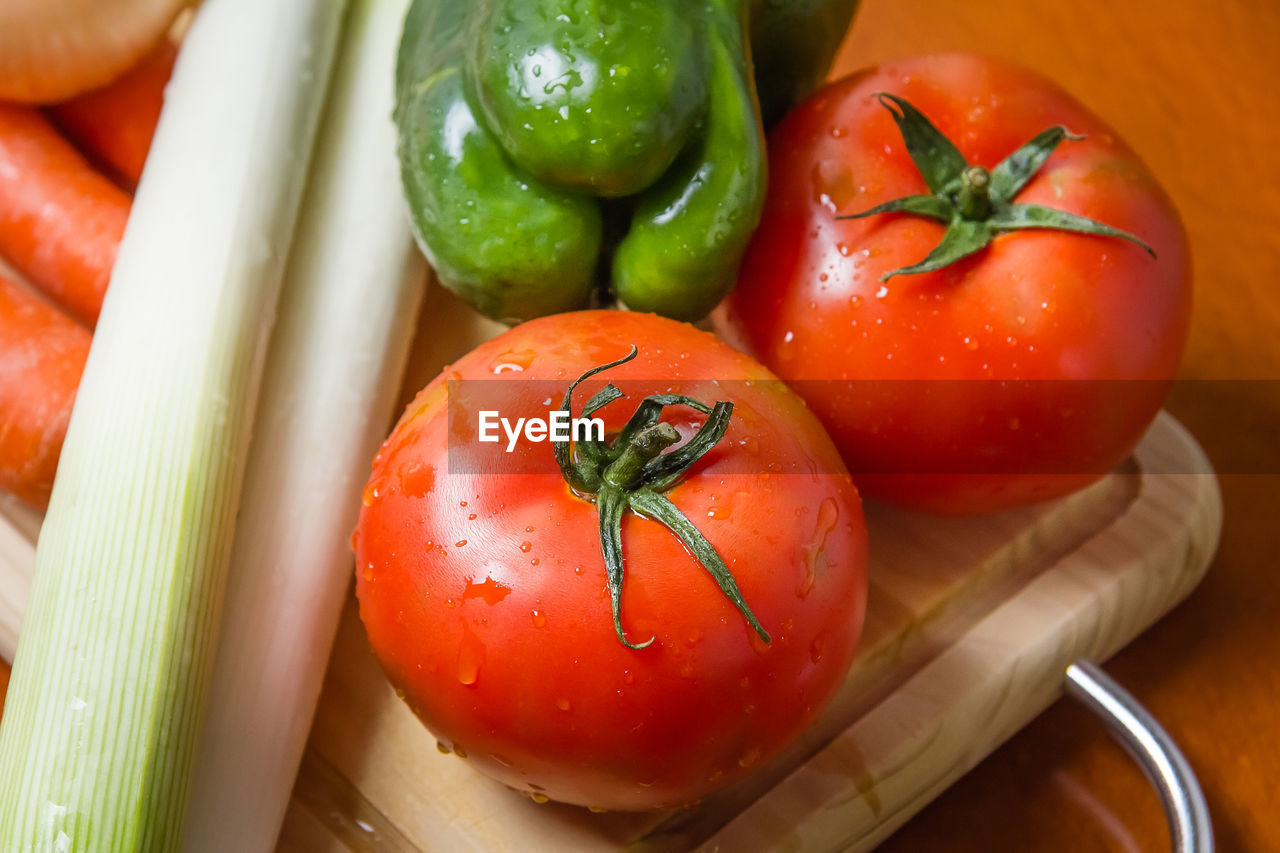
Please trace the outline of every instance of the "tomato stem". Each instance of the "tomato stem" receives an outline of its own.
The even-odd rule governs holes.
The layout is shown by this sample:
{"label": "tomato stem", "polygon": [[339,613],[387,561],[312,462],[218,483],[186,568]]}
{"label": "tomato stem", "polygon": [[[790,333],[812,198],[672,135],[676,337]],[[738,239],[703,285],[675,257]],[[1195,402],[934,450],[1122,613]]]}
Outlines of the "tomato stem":
{"label": "tomato stem", "polygon": [[962,217],[974,221],[986,219],[991,210],[990,192],[991,178],[988,170],[980,166],[969,166],[961,174],[961,184],[956,196],[956,207]]}
{"label": "tomato stem", "polygon": [[[553,441],[553,452],[565,480],[578,495],[588,501],[594,496],[616,636],[626,647],[639,650],[653,642],[654,636],[639,645],[628,640],[621,621],[621,594],[625,567],[620,522],[627,511],[665,525],[712,576],[719,587],[765,644],[771,639],[749,608],[726,564],[709,541],[663,493],[673,487],[697,461],[721,440],[728,428],[734,404],[723,400],[710,407],[684,395],[660,394],[644,398],[618,436],[608,445],[598,441]],[[672,424],[660,420],[662,409],[672,405],[686,406],[708,415],[698,432],[680,447],[664,453],[682,437]],[[637,356],[638,350],[634,345],[624,358],[590,369],[569,385],[560,409],[572,416],[572,393],[582,381],[602,371],[629,362]],[[590,398],[581,411],[584,417],[625,395],[610,383]]]}
{"label": "tomato stem", "polygon": [[890,271],[881,277],[882,281],[896,275],[936,271],[985,248],[999,234],[1024,229],[1048,229],[1129,240],[1155,258],[1155,251],[1135,235],[1077,214],[1039,205],[1014,203],[1013,199],[1040,169],[1060,143],[1084,139],[1061,126],[1048,127],[991,169],[967,163],[955,145],[907,100],[884,92],[875,95],[896,122],[905,147],[930,192],[894,199],[858,213],[840,216],[836,219],[856,219],[878,215],[903,213],[930,218],[947,226],[940,243],[922,261]]}
{"label": "tomato stem", "polygon": [[681,439],[678,431],[668,422],[660,422],[642,430],[626,443],[620,456],[603,471],[603,480],[607,484],[623,490],[630,489],[638,483],[644,474],[644,467],[670,445],[677,443]]}

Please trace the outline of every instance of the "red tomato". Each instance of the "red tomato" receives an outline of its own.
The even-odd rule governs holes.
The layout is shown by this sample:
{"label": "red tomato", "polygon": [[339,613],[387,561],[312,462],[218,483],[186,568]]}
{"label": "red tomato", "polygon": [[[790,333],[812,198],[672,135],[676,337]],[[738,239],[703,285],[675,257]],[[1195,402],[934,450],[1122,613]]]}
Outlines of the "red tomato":
{"label": "red tomato", "polygon": [[[800,399],[755,361],[689,325],[645,314],[601,311],[554,315],[520,325],[461,358],[418,394],[376,458],[355,536],[360,612],[375,652],[389,678],[440,742],[486,773],[531,796],[612,809],[641,809],[687,803],[746,773],[776,753],[816,716],[848,669],[862,622],[865,602],[865,525],[856,489],[828,437]],[[610,435],[621,429],[643,395],[660,391],[735,404],[725,436],[666,495],[715,547],[771,641],[766,644],[676,536],[656,521],[628,513],[621,524],[625,565],[620,618],[629,640],[646,648],[626,648],[615,634],[595,503],[574,493],[553,464],[551,444],[525,442],[509,456],[498,443],[476,456],[478,409],[487,407],[510,419],[548,415],[575,376],[626,354],[633,343],[640,356],[585,383],[575,392],[573,411],[608,381],[628,395],[599,411]],[[707,417],[691,408],[671,407],[663,416],[686,439]]]}
{"label": "red tomato", "polygon": [[[1148,170],[1105,124],[1043,77],[993,59],[959,54],[921,57],[884,65],[831,84],[794,111],[770,137],[770,190],[761,225],[743,261],[738,286],[716,317],[717,328],[793,385],[827,427],[863,491],[918,508],[953,514],[987,511],[1062,495],[1106,473],[1132,449],[1157,411],[1181,357],[1189,325],[1191,289],[1187,240],[1175,210]],[[1059,124],[1086,139],[1062,141],[1012,200],[1077,213],[1138,236],[1157,256],[1124,239],[1047,230],[1002,232],[985,248],[937,271],[881,278],[891,271],[921,261],[939,242],[947,226],[920,216],[894,212],[849,220],[837,219],[906,195],[930,193],[890,112],[876,95],[883,92],[908,100],[951,140],[969,164],[991,168],[1046,128]]]}

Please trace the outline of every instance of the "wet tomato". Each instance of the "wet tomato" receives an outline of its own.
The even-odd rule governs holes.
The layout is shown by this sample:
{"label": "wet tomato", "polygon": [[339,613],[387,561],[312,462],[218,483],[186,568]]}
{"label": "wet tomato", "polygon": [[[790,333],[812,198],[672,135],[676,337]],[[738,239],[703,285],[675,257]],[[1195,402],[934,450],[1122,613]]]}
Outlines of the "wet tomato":
{"label": "wet tomato", "polygon": [[[858,493],[826,433],[800,400],[762,366],[702,330],[651,315],[600,310],[552,316],[518,326],[464,356],[418,394],[376,457],[355,536],[359,608],[373,648],[390,680],[445,748],[527,795],[610,809],[643,809],[687,803],[749,772],[782,749],[815,717],[848,670],[864,616],[866,533]],[[556,411],[571,382],[593,367],[610,367],[580,384],[566,411],[613,397],[605,382],[627,395],[598,409],[606,441],[578,443],[559,460],[547,442],[481,443],[480,411],[491,411],[511,422]]]}
{"label": "wet tomato", "polygon": [[1105,474],[1131,450],[1153,418],[1177,369],[1188,331],[1191,291],[1187,239],[1175,210],[1148,170],[1104,123],[1054,85],[1035,74],[989,58],[954,53],[893,62],[831,84],[795,110],[770,136],[770,192],[761,224],[743,261],[739,283],[716,317],[717,328],[793,386],[823,420],[863,491],[910,506],[949,514],[982,512],[1059,496]]}

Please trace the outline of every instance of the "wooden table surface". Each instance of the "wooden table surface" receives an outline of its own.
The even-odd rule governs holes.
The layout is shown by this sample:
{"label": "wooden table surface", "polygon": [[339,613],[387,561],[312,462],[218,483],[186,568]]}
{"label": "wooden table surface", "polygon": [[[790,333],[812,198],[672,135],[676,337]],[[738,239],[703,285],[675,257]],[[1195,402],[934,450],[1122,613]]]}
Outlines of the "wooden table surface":
{"label": "wooden table surface", "polygon": [[[1185,603],[1114,659],[1107,668],[1159,717],[1183,747],[1205,787],[1221,851],[1280,850],[1280,824],[1271,813],[1280,796],[1280,529],[1280,172],[1280,4],[1273,0],[981,0],[963,5],[946,0],[866,0],[838,64],[844,70],[908,54],[953,49],[978,50],[1014,59],[1053,77],[1116,128],[1162,179],[1186,221],[1193,245],[1197,302],[1190,346],[1170,409],[1195,433],[1220,472],[1226,515],[1220,552],[1205,582]],[[1060,702],[936,801],[885,844],[886,851],[1155,851],[1169,849],[1158,800],[1134,765],[1087,714]],[[0,693],[9,670],[0,662]]]}

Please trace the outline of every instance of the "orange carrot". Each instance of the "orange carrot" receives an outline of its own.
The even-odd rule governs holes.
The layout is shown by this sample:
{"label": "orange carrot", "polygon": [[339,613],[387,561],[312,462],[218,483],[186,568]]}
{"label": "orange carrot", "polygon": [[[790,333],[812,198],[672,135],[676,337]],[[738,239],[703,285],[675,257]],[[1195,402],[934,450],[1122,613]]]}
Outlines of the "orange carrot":
{"label": "orange carrot", "polygon": [[90,332],[35,294],[11,280],[0,275],[0,487],[40,509],[47,504],[65,432],[91,341]]}
{"label": "orange carrot", "polygon": [[130,196],[94,169],[35,109],[0,104],[0,253],[33,284],[90,327],[95,324],[130,209]]}
{"label": "orange carrot", "polygon": [[54,121],[79,147],[120,179],[122,186],[131,191],[137,184],[162,107],[165,86],[171,74],[178,47],[166,37],[136,66],[124,75],[106,86],[50,108]]}

